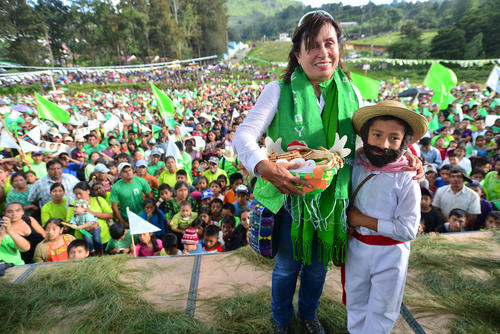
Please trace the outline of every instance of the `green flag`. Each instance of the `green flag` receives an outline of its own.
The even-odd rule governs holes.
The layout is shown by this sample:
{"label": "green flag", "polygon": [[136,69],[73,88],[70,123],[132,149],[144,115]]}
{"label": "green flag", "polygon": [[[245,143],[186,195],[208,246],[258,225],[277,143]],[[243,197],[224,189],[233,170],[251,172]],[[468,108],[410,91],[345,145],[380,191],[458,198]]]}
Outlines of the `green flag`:
{"label": "green flag", "polygon": [[435,131],[439,129],[440,127],[440,125],[438,120],[438,116],[436,113],[428,124],[429,128],[431,131]]}
{"label": "green flag", "polygon": [[167,120],[173,118],[174,118],[175,112],[175,108],[172,100],[165,94],[155,86],[153,82],[151,82],[151,86],[153,94],[161,115]]}
{"label": "green flag", "polygon": [[452,97],[450,93],[451,89],[455,87],[457,83],[457,78],[454,72],[450,69],[442,65],[437,62],[433,62],[428,72],[423,84],[428,87],[434,90],[434,94],[432,100],[432,102],[438,103],[441,109],[447,108],[449,103],[449,98]]}
{"label": "green flag", "polygon": [[42,118],[54,121],[58,121],[62,123],[68,123],[70,119],[70,114],[66,111],[61,108],[54,103],[47,100],[37,93],[35,93],[36,102],[38,109],[39,117]]}
{"label": "green flag", "polygon": [[374,100],[378,99],[380,83],[380,81],[372,79],[368,77],[364,76],[351,72],[352,83],[358,88],[364,100],[368,100],[369,99]]}

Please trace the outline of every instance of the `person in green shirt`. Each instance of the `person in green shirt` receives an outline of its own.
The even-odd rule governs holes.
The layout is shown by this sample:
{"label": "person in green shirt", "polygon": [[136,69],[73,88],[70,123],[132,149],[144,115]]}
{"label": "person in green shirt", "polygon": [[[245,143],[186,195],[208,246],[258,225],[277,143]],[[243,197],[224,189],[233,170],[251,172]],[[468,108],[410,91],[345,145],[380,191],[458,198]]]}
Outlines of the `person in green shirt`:
{"label": "person in green shirt", "polygon": [[[176,161],[174,157],[169,155],[166,159],[166,167],[167,167],[160,175],[159,180],[158,180],[160,185],[163,184],[167,184],[172,188],[174,188],[177,181],[177,177],[176,174],[177,170],[178,170]],[[187,183],[192,185],[192,181],[189,174],[188,172],[188,178]]]}
{"label": "person in green shirt", "polygon": [[[119,223],[115,223],[109,226],[109,230],[111,237],[108,242],[105,249],[106,253],[113,254],[131,254],[132,244],[132,238],[129,229],[125,229],[123,225]],[[137,242],[137,238],[138,237],[134,236],[134,241]]]}
{"label": "person in green shirt", "polygon": [[7,263],[11,263],[15,265],[21,265],[25,264],[21,256],[20,252],[25,252],[29,250],[31,246],[28,240],[18,233],[15,230],[12,226],[11,221],[8,217],[3,217],[1,221],[0,230],[0,261],[3,261]]}
{"label": "person in green shirt", "polygon": [[150,163],[149,161],[148,166],[147,173],[157,178],[159,178],[160,174],[165,168],[165,164],[164,162],[160,160],[161,155],[161,151],[158,149],[153,149],[151,152],[150,159]]}
{"label": "person in green shirt", "polygon": [[[30,165],[31,165],[31,169],[35,174],[38,178],[44,177],[47,173],[46,164],[43,160],[43,153],[39,151],[40,152],[32,152],[31,157],[33,161]],[[23,170],[26,172],[30,169],[26,165]]]}
{"label": "person in green shirt", "polygon": [[146,180],[140,177],[134,176],[130,163],[121,163],[118,167],[118,172],[122,179],[118,181],[112,187],[110,199],[112,204],[112,208],[115,215],[122,224],[126,227],[128,227],[127,207],[134,213],[139,214],[143,209],[143,195],[150,198],[152,195],[152,191]]}
{"label": "person in green shirt", "polygon": [[67,216],[67,206],[65,194],[65,189],[61,183],[54,183],[50,188],[50,195],[52,199],[41,207],[41,223],[43,227],[50,219],[55,218],[59,218],[63,221],[65,221]]}
{"label": "person in green shirt", "polygon": [[87,154],[90,158],[90,156],[93,152],[97,152],[99,153],[104,150],[106,149],[106,145],[102,144],[99,144],[97,137],[97,136],[92,133],[88,135],[88,144],[84,145],[83,151]]}
{"label": "person in green shirt", "polygon": [[219,168],[223,169],[229,177],[233,174],[238,172],[238,168],[239,161],[231,146],[226,146],[224,149],[222,158],[220,160],[219,164]]}
{"label": "person in green shirt", "polygon": [[224,175],[226,178],[226,183],[230,182],[229,181],[227,175],[227,174],[223,169],[219,168],[219,159],[215,156],[211,156],[208,161],[209,169],[205,171],[202,175],[208,178],[208,184],[215,180],[220,176],[218,175]]}

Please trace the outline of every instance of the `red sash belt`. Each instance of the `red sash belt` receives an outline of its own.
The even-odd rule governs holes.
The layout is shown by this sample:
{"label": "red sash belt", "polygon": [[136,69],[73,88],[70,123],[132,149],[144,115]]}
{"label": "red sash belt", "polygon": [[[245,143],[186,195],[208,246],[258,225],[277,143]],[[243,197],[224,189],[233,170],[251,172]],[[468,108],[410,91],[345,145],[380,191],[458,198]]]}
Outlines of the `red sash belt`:
{"label": "red sash belt", "polygon": [[392,239],[391,238],[379,235],[363,235],[359,233],[356,231],[354,231],[353,236],[360,241],[366,244],[371,245],[382,246],[395,245],[404,243],[404,241],[400,241]]}
{"label": "red sash belt", "polygon": [[[371,245],[382,246],[395,245],[404,243],[404,241],[400,241],[392,239],[391,238],[379,235],[363,235],[354,230],[353,236],[360,241],[366,244]],[[343,293],[342,300],[344,305],[346,305],[345,277],[345,264],[341,264],[341,280],[343,289]]]}

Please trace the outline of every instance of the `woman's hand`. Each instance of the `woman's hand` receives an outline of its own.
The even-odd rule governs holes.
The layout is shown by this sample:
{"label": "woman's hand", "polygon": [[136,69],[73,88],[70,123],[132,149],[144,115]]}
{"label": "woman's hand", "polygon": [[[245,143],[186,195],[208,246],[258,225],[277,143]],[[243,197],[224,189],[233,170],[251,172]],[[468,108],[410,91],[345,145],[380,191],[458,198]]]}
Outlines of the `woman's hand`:
{"label": "woman's hand", "polygon": [[402,169],[405,171],[416,171],[417,174],[412,178],[416,180],[420,183],[424,181],[425,179],[425,173],[423,169],[423,165],[421,160],[415,155],[408,151],[407,150],[404,154],[404,156],[408,159],[409,165],[409,166]]}
{"label": "woman's hand", "polygon": [[304,194],[303,190],[298,188],[297,185],[301,185],[309,187],[313,187],[306,181],[301,179],[297,176],[294,176],[288,171],[301,167],[301,163],[275,163],[268,160],[261,160],[256,166],[256,172],[268,181],[272,183],[280,192],[284,194],[299,195],[303,196]]}

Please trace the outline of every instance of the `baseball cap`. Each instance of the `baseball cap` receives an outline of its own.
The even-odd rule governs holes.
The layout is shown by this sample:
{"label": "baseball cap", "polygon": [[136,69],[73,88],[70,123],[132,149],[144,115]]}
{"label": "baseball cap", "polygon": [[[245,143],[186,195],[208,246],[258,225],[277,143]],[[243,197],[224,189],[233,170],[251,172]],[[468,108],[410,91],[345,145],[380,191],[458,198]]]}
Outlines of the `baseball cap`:
{"label": "baseball cap", "polygon": [[214,194],[211,190],[207,189],[208,190],[204,190],[202,193],[201,199],[203,200],[207,198],[209,198],[213,196],[214,196]]}
{"label": "baseball cap", "polygon": [[136,167],[147,167],[148,165],[146,161],[141,159],[140,161],[139,159],[136,163]]}
{"label": "baseball cap", "polygon": [[150,145],[155,144],[156,144],[156,140],[154,138],[150,138],[152,139],[149,139],[148,144],[152,144]]}
{"label": "baseball cap", "polygon": [[247,186],[245,185],[238,185],[240,186],[236,187],[235,192],[236,194],[241,193],[249,194],[249,191]]}
{"label": "baseball cap", "polygon": [[450,170],[450,174],[452,174],[461,173],[462,175],[464,180],[468,182],[472,182],[472,179],[469,178],[464,169],[463,169],[459,167],[452,167]]}
{"label": "baseball cap", "polygon": [[104,164],[100,163],[99,163],[95,166],[94,171],[94,172],[99,173],[108,173],[110,171]]}
{"label": "baseball cap", "polygon": [[211,156],[208,161],[208,163],[213,163],[217,165],[218,165],[219,161],[219,159],[215,156]]}
{"label": "baseball cap", "polygon": [[151,152],[151,155],[160,155],[161,157],[161,153],[162,154],[160,150],[155,148],[155,150],[154,148]]}
{"label": "baseball cap", "polygon": [[82,137],[78,137],[74,140],[77,142],[85,142],[85,139]]}
{"label": "baseball cap", "polygon": [[43,155],[43,152],[41,151],[34,151],[36,152],[32,152],[31,156],[32,154],[32,156],[39,155]]}
{"label": "baseball cap", "polygon": [[118,173],[120,174],[124,168],[129,167],[131,168],[131,165],[129,163],[123,162],[119,164],[118,167]]}

